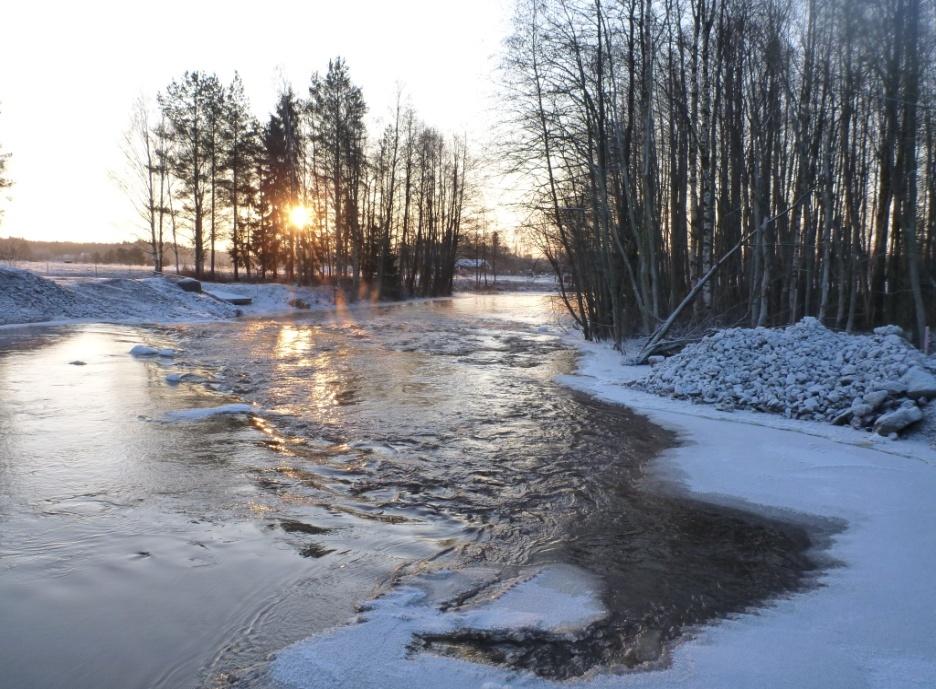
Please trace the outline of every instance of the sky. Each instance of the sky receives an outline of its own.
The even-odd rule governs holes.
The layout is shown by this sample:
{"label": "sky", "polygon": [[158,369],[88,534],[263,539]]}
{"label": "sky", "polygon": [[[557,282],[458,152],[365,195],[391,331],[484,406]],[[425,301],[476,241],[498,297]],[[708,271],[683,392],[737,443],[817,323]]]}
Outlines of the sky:
{"label": "sky", "polygon": [[[480,150],[495,120],[496,66],[510,23],[512,0],[296,0],[263,0],[255,2],[200,0],[45,2],[41,0],[18,0],[4,6],[0,35],[0,150],[11,155],[6,171],[15,184],[0,197],[0,234],[43,240],[120,241],[141,237],[140,220],[111,176],[123,169],[120,141],[129,124],[133,101],[141,95],[155,103],[155,93],[186,70],[216,71],[224,84],[239,70],[256,114],[264,116],[271,110],[279,88],[286,80],[303,95],[313,72],[325,72],[329,59],[340,55],[347,60],[353,80],[363,88],[372,120],[388,120],[399,87],[426,123],[447,132],[468,135],[470,145]],[[498,191],[488,190],[488,203],[498,206]]]}

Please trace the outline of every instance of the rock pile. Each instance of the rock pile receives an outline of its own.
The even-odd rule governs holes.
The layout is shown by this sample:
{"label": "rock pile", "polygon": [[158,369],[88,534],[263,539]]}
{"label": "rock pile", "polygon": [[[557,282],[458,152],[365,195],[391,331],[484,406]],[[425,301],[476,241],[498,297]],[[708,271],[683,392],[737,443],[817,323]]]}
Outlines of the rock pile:
{"label": "rock pile", "polygon": [[720,409],[744,408],[782,414],[789,418],[820,420],[872,429],[883,435],[897,434],[923,418],[923,407],[936,396],[936,360],[925,356],[907,341],[898,326],[876,328],[873,335],[852,335],[830,331],[814,318],[804,318],[800,323],[783,329],[726,329],[716,333],[653,365],[648,375],[632,384],[649,392],[716,405]]}

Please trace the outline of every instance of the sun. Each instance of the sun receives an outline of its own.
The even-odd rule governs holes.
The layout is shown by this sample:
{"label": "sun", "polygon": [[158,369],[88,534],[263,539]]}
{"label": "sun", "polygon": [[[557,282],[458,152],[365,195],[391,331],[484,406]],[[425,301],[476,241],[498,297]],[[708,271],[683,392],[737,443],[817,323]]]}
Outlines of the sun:
{"label": "sun", "polygon": [[297,228],[303,228],[309,224],[311,217],[309,209],[301,205],[295,205],[289,212],[290,223]]}

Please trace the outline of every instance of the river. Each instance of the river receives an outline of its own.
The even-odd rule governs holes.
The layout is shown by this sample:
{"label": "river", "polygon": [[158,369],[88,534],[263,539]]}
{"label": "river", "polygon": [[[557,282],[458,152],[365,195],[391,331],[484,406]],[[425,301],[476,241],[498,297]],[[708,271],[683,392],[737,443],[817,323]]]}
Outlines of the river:
{"label": "river", "polygon": [[[575,566],[599,578],[609,616],[569,647],[562,640],[530,638],[520,650],[467,634],[424,640],[425,650],[514,665],[549,678],[568,678],[598,666],[634,667],[656,660],[685,630],[813,585],[819,567],[809,554],[813,539],[803,527],[700,502],[647,485],[646,464],[678,439],[628,410],[595,402],[555,384],[556,375],[573,371],[576,353],[561,338],[554,303],[544,295],[504,294],[315,312],[285,319],[152,327],[90,325],[0,330],[0,677],[16,689],[170,689],[216,686],[296,640],[349,620],[357,605],[421,571],[476,568],[505,573],[552,563]],[[234,402],[254,404],[259,413],[180,422],[173,412]],[[142,341],[179,350],[174,358],[133,358],[128,349]],[[173,384],[166,376],[185,373],[191,380]]]}

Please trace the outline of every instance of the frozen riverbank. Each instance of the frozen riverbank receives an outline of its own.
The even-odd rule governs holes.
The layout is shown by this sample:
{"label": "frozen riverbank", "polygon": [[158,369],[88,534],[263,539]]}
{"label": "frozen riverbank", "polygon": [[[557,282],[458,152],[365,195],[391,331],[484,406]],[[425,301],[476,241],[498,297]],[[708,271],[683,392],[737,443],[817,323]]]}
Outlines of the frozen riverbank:
{"label": "frozen riverbank", "polygon": [[[127,568],[188,567],[208,573],[202,538],[180,533],[179,561],[158,539],[114,540],[112,524],[98,520],[102,537],[120,549],[102,567],[117,572],[130,600],[150,607],[158,590],[240,649],[231,664],[210,666],[236,669],[311,633],[322,632],[285,649],[245,681],[249,687],[556,688],[667,687],[926,687],[934,672],[931,573],[936,525],[931,510],[936,454],[926,448],[844,428],[747,411],[728,412],[642,393],[625,385],[649,370],[627,368],[618,352],[586,345],[577,372],[559,382],[637,410],[681,435],[685,445],[656,458],[661,430],[625,410],[572,394],[551,382],[570,369],[574,355],[536,297],[503,294],[241,323],[209,323],[160,328],[147,357],[126,354],[143,332],[135,329],[105,345],[92,328],[80,328],[82,346],[7,357],[5,446],[17,496],[15,534],[72,543],[80,554],[85,540],[34,527],[34,505],[50,503],[54,520],[66,509],[132,517],[141,496],[143,525],[165,504],[139,492],[131,464],[155,479],[154,494],[175,504],[180,498],[162,484],[182,471],[193,473],[193,505],[221,524],[230,508],[252,524],[249,537],[287,539],[272,544],[319,573],[262,626],[280,643],[255,644],[255,629],[220,622],[171,588]],[[534,675],[519,661],[508,668],[461,659],[537,651],[560,665],[591,641],[588,626],[623,600],[671,603],[676,588],[704,602],[733,589],[726,572],[760,588],[777,569],[764,546],[769,533],[741,513],[725,514],[692,498],[838,528],[827,553],[841,565],[820,574],[823,588],[778,588],[706,617],[672,648],[669,663],[654,660],[661,635],[641,628],[632,652],[651,663],[645,672],[612,675],[601,662],[565,682]],[[57,630],[60,640],[50,644],[43,624],[66,618],[54,597],[39,615],[35,596],[92,580],[98,600],[112,601],[111,580],[96,573],[35,587],[36,575],[55,576],[24,545],[19,573],[4,578],[19,588],[2,598],[25,622],[9,625],[15,659],[28,659],[43,647],[42,668],[17,660],[20,672],[72,673],[74,661],[56,654],[76,628],[89,638],[84,608]],[[153,666],[179,652],[157,648],[111,624],[110,603],[89,605],[89,590],[74,595],[118,641],[92,643],[95,653],[150,660],[136,684],[114,670],[115,687],[189,686],[181,681],[153,680]],[[428,566],[373,604],[355,624],[322,631],[349,618],[351,601],[370,598],[370,585],[337,596],[330,582],[372,581],[377,560],[391,569],[425,559]],[[196,672],[203,657],[215,658],[218,642],[188,639],[186,618],[167,615],[161,626],[150,622],[138,630],[166,629],[165,638],[196,650],[185,672]],[[288,625],[307,593],[314,609],[339,602],[327,621]],[[509,575],[456,567],[459,551],[481,563],[519,563],[523,570]],[[50,399],[71,411],[65,439],[46,431]],[[133,480],[133,488],[100,495],[86,482],[106,484],[110,467]],[[236,584],[256,583],[261,596],[244,600],[264,606],[263,596],[281,597],[268,575],[243,578],[237,569]],[[74,472],[75,487],[63,488],[63,468],[74,466],[76,456],[105,473]],[[138,381],[142,402],[131,405],[114,381]],[[656,490],[630,490],[647,469],[657,481]],[[43,469],[48,496],[36,494],[35,469]],[[107,409],[72,404],[79,392]],[[481,582],[485,584],[465,608],[457,603]],[[76,686],[102,687],[99,673]],[[245,412],[270,410],[247,426]],[[80,518],[66,525],[81,530],[92,524]],[[195,455],[187,433],[205,444]],[[290,561],[256,559],[279,569]],[[221,396],[200,389],[211,380]],[[225,480],[197,475],[216,470]],[[188,525],[191,507],[178,512]],[[243,597],[230,585],[217,589]]]}
{"label": "frozen riverbank", "polygon": [[823,588],[781,601],[767,609],[709,627],[675,650],[671,669],[640,675],[617,682],[619,687],[788,687],[797,689],[930,687],[936,678],[936,615],[936,593],[931,574],[936,565],[936,514],[932,509],[932,497],[936,491],[936,451],[921,443],[897,443],[854,430],[751,412],[728,413],[682,401],[666,399],[630,388],[627,384],[647,371],[626,366],[619,354],[601,346],[585,345],[578,374],[562,378],[564,383],[608,401],[627,405],[680,434],[685,442],[655,463],[655,474],[667,485],[678,486],[707,500],[775,513],[788,511],[842,521],[848,525],[826,552],[842,564],[825,575]]}

